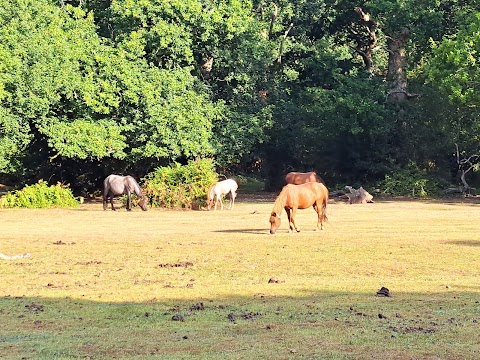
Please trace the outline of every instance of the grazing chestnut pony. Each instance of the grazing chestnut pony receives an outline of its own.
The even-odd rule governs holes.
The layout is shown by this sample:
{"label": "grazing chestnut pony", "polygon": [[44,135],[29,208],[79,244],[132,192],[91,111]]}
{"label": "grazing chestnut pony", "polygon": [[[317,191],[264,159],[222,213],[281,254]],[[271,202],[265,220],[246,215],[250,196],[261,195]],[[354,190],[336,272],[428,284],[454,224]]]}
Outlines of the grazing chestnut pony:
{"label": "grazing chestnut pony", "polygon": [[122,176],[113,174],[105,178],[103,185],[104,185],[103,200],[103,207],[105,211],[107,208],[107,203],[109,196],[112,210],[117,211],[114,207],[113,200],[114,196],[119,195],[127,195],[127,205],[126,207],[127,211],[131,211],[131,197],[132,193],[136,194],[140,199],[138,204],[143,211],[147,211],[147,207],[148,201],[147,197],[143,194],[140,187],[134,178],[130,176]]}
{"label": "grazing chestnut pony", "polygon": [[236,192],[238,188],[238,185],[235,180],[231,179],[220,181],[210,187],[207,194],[207,207],[209,211],[214,205],[214,210],[218,209],[217,208],[217,203],[220,202],[222,211],[224,208],[222,197],[230,193],[230,200],[229,209],[233,209],[236,196]]}
{"label": "grazing chestnut pony", "polygon": [[280,226],[281,222],[280,216],[284,208],[286,212],[289,222],[289,233],[295,229],[298,233],[300,229],[295,223],[295,217],[297,209],[305,209],[312,206],[318,215],[317,229],[323,230],[325,221],[327,220],[326,211],[329,196],[327,188],[322,183],[313,182],[309,182],[300,185],[286,184],[276,199],[274,205],[270,218],[270,233],[274,234]]}
{"label": "grazing chestnut pony", "polygon": [[319,176],[314,172],[309,172],[305,173],[299,172],[290,172],[285,176],[285,180],[286,184],[291,184],[298,185],[303,184],[309,182],[316,182],[325,184],[322,178]]}

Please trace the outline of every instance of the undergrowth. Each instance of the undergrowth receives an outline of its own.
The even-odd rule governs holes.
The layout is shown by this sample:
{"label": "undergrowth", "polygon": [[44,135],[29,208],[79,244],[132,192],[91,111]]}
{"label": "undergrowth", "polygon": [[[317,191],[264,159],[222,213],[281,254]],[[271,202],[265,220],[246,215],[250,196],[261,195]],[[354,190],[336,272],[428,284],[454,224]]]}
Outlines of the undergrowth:
{"label": "undergrowth", "polygon": [[41,179],[38,183],[26,186],[20,190],[9,192],[0,198],[0,208],[38,208],[61,207],[75,207],[79,205],[79,203],[74,197],[69,187],[66,186],[60,183],[50,186]]}
{"label": "undergrowth", "polygon": [[206,202],[206,194],[209,187],[217,181],[219,175],[215,172],[213,159],[200,159],[192,161],[185,165],[176,163],[172,166],[160,167],[145,176],[143,188],[145,194],[149,199],[150,205],[154,207],[177,208],[199,208]]}
{"label": "undergrowth", "polygon": [[437,196],[446,185],[439,180],[433,175],[419,168],[413,164],[410,164],[409,166],[403,169],[398,169],[397,171],[385,176],[384,180],[378,183],[378,187],[382,190],[382,193],[387,195],[421,197],[426,197]]}

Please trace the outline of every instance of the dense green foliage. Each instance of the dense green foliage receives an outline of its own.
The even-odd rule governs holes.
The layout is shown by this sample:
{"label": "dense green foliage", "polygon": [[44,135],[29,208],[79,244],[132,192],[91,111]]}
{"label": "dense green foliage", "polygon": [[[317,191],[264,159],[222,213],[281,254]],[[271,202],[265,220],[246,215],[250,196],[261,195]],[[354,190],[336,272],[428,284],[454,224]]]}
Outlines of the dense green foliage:
{"label": "dense green foliage", "polygon": [[399,171],[385,176],[385,179],[378,184],[383,194],[390,195],[400,196],[423,197],[440,195],[441,191],[448,185],[430,174],[426,171],[420,169],[413,164],[410,165]]}
{"label": "dense green foliage", "polygon": [[152,172],[146,175],[142,188],[144,193],[149,199],[149,204],[155,207],[178,208],[199,208],[205,205],[206,198],[206,194],[210,186],[218,180],[218,176],[215,171],[213,161],[209,159],[190,161],[187,165],[183,165],[176,163],[170,166],[159,167]]}
{"label": "dense green foliage", "polygon": [[144,176],[159,166],[185,164],[196,158],[213,158],[219,169],[265,177],[268,189],[280,185],[284,172],[315,170],[331,185],[348,183],[377,184],[412,165],[431,176],[457,183],[458,179],[451,163],[456,143],[465,157],[479,150],[480,116],[478,109],[480,3],[451,0],[433,1],[338,1],[310,0],[266,2],[245,0],[221,1],[185,0],[106,1],[0,0],[0,180],[18,186],[35,182],[41,178],[70,183],[76,193],[97,191],[101,178],[111,172]]}
{"label": "dense green foliage", "polygon": [[480,95],[478,85],[478,79],[480,79],[480,70],[478,65],[480,50],[480,12],[472,15],[472,20],[455,35],[444,39],[441,43],[434,43],[433,56],[428,68],[428,74],[433,84],[437,85],[455,104],[468,106],[472,109],[478,109],[480,106]]}
{"label": "dense green foliage", "polygon": [[59,183],[50,186],[44,181],[40,180],[38,183],[26,186],[22,189],[8,193],[0,198],[0,207],[7,208],[16,208],[20,207],[29,208],[38,208],[61,207],[66,208],[79,206],[79,202],[74,197],[71,190],[66,186]]}

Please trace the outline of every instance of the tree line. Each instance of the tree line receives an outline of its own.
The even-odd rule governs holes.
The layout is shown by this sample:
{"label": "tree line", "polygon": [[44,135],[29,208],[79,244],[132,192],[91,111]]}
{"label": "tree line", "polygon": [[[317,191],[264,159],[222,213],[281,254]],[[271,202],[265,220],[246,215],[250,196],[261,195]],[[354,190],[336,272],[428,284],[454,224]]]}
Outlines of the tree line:
{"label": "tree line", "polygon": [[[98,187],[104,177],[112,172],[127,173],[142,177],[159,167],[204,158],[212,158],[220,172],[251,174],[264,178],[270,188],[278,187],[285,172],[292,170],[315,170],[330,184],[382,184],[386,187],[414,180],[418,186],[458,183],[466,162],[479,152],[480,10],[478,0],[337,1],[303,0],[292,1],[200,0],[0,0],[0,180],[16,185],[32,183],[42,179],[70,183],[76,192],[89,192]],[[473,171],[468,171],[467,180],[475,182]],[[475,171],[477,162],[467,165]]]}

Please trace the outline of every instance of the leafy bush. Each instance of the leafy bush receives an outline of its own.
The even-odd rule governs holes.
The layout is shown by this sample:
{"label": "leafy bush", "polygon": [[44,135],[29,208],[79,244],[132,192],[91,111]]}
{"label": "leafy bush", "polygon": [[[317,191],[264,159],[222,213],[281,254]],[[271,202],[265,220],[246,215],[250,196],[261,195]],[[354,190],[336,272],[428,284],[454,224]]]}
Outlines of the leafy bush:
{"label": "leafy bush", "polygon": [[25,186],[23,189],[7,193],[7,194],[0,198],[0,207],[5,208],[13,208],[17,207],[34,208],[63,207],[75,207],[79,205],[79,203],[74,197],[70,189],[66,186],[59,183],[55,185],[50,186],[41,179],[37,184]]}
{"label": "leafy bush", "polygon": [[412,164],[406,168],[400,169],[395,172],[385,176],[385,179],[378,184],[378,186],[383,194],[398,196],[410,196],[425,197],[439,194],[443,184],[432,175],[423,170],[419,169],[416,165]]}
{"label": "leafy bush", "polygon": [[152,172],[146,175],[143,188],[145,195],[149,198],[149,202],[151,206],[171,208],[198,208],[205,204],[208,188],[217,181],[219,175],[215,172],[213,160],[209,159],[199,159],[188,163],[187,165],[181,165],[177,163],[171,166],[157,168]]}
{"label": "leafy bush", "polygon": [[242,186],[242,191],[247,192],[255,192],[264,191],[265,189],[265,181],[254,176],[252,176],[236,175],[235,178],[238,184]]}

